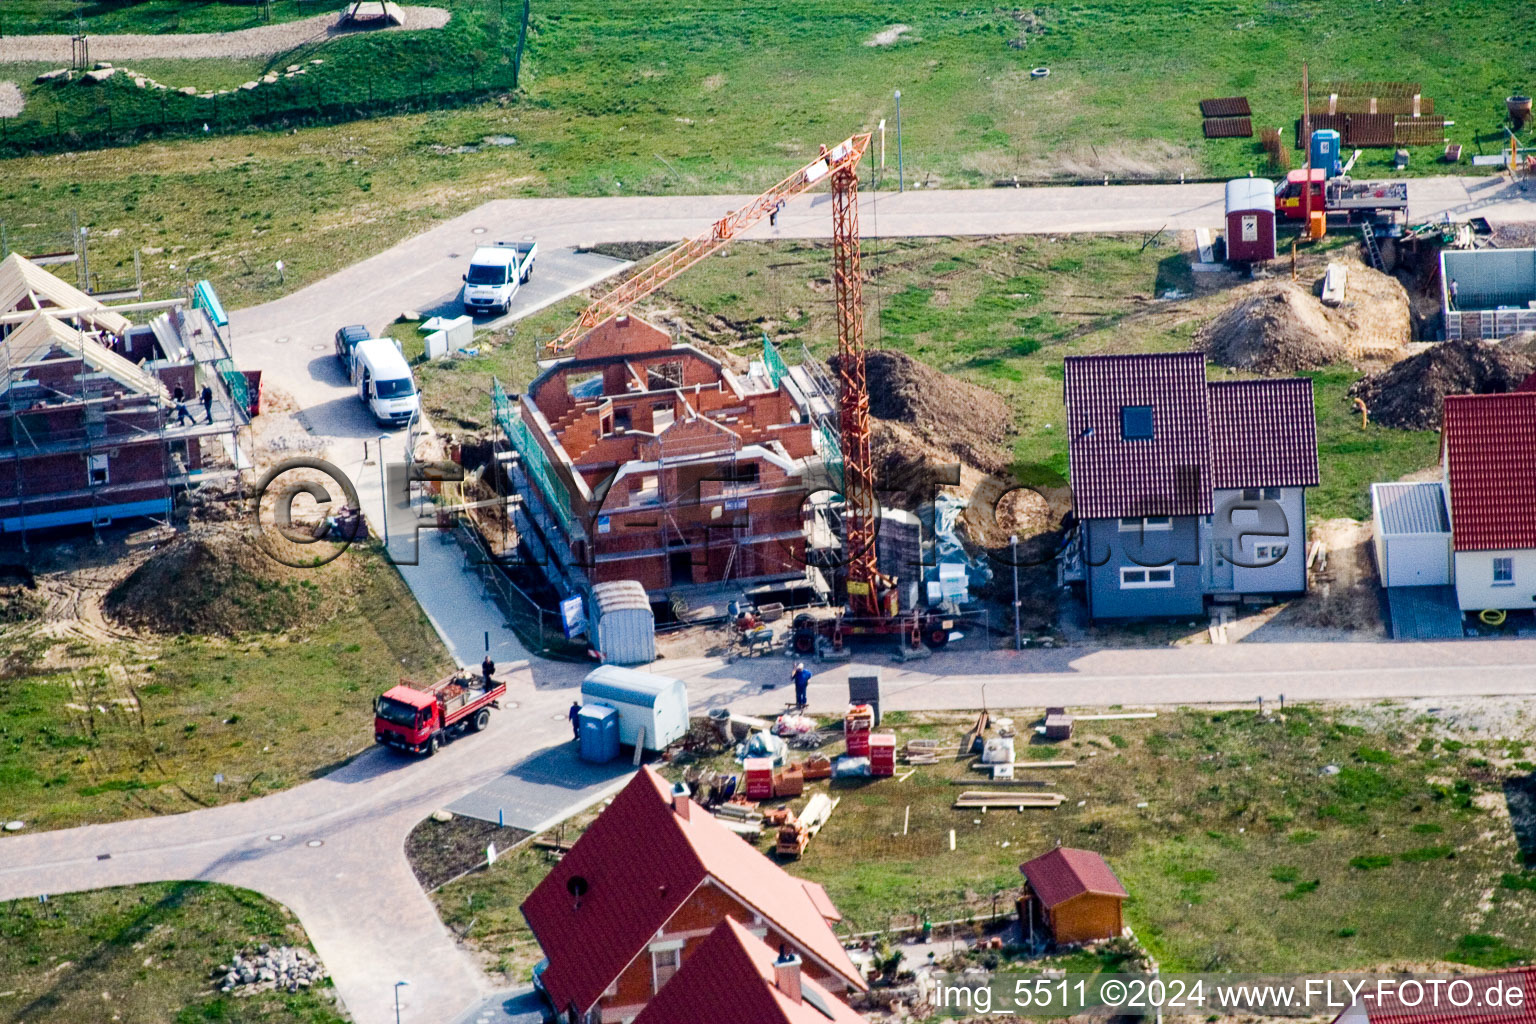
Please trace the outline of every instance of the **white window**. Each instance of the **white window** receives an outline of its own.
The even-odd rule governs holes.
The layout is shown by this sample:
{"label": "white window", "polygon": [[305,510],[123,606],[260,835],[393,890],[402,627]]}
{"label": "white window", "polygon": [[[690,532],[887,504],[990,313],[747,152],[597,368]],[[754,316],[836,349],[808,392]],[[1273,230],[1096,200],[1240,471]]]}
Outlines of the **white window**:
{"label": "white window", "polygon": [[681,948],[680,944],[671,948],[651,949],[654,991],[659,992],[662,987],[677,971],[680,965]]}
{"label": "white window", "polygon": [[1172,521],[1170,516],[1154,516],[1152,517],[1130,518],[1120,518],[1118,528],[1120,532],[1167,531],[1172,530]]}
{"label": "white window", "polygon": [[107,484],[109,479],[109,457],[105,454],[94,454],[89,456],[89,481],[91,486],[103,485]]}
{"label": "white window", "polygon": [[1514,586],[1513,557],[1496,557],[1492,559],[1493,573],[1493,586]]}
{"label": "white window", "polygon": [[1170,588],[1174,585],[1172,568],[1131,568],[1127,567],[1120,570],[1120,584],[1122,589]]}

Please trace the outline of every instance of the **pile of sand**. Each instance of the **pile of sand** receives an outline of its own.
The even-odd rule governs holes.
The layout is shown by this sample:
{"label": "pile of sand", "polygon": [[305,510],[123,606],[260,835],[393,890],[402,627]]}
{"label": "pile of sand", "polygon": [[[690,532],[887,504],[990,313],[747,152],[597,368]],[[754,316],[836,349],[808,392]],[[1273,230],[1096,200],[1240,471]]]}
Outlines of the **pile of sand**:
{"label": "pile of sand", "polygon": [[106,594],[102,608],[111,619],[133,627],[159,633],[210,635],[257,631],[277,631],[302,624],[323,613],[324,595],[316,570],[290,568],[275,561],[235,531],[210,529],[179,537],[157,551]]}
{"label": "pile of sand", "polygon": [[1266,280],[1236,288],[1232,303],[1197,332],[1195,342],[1216,364],[1264,372],[1285,372],[1316,368],[1343,361],[1348,355],[1348,344],[1313,294],[1290,280]]}
{"label": "pile of sand", "polygon": [[1284,279],[1263,280],[1235,289],[1231,304],[1197,333],[1196,344],[1222,365],[1264,372],[1292,372],[1360,358],[1396,358],[1412,338],[1409,295],[1400,282],[1357,261],[1343,258],[1331,261],[1344,265],[1347,281],[1344,304],[1336,308],[1324,307],[1320,301],[1321,277],[1309,288]]}
{"label": "pile of sand", "polygon": [[[866,354],[866,372],[872,417],[899,424],[931,452],[948,453],[952,458],[988,473],[1002,472],[1010,462],[1006,439],[1012,428],[1012,417],[1003,398],[994,392],[944,374],[900,352],[876,350]],[[878,466],[883,455],[900,455],[903,439],[898,433],[873,430],[872,449]],[[835,355],[831,361],[835,376],[837,361]]]}
{"label": "pile of sand", "polygon": [[1501,346],[1472,341],[1440,343],[1383,371],[1364,378],[1353,386],[1350,393],[1366,402],[1371,419],[1382,425],[1402,429],[1432,429],[1440,427],[1445,395],[1502,393],[1515,390],[1533,371],[1532,359]]}

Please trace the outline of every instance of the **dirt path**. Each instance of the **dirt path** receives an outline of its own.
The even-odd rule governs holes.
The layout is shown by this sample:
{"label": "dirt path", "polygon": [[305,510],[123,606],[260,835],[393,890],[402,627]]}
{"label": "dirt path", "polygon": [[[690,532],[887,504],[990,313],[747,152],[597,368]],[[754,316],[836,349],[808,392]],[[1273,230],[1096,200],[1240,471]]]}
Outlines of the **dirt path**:
{"label": "dirt path", "polygon": [[[112,62],[161,58],[256,58],[285,52],[300,46],[358,32],[389,30],[384,28],[341,26],[341,12],[289,22],[223,33],[90,35],[89,42],[92,59]],[[0,40],[0,62],[56,62],[67,66],[71,59],[71,38],[68,34],[8,36]],[[389,28],[432,29],[444,27],[451,17],[449,11],[433,7],[409,6],[401,8],[405,24]]]}

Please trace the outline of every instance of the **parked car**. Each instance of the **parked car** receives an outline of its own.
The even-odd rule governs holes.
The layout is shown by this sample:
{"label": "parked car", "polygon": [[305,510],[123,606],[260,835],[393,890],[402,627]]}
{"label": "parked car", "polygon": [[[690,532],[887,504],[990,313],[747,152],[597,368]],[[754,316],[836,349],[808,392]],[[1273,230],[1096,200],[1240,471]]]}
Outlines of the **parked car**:
{"label": "parked car", "polygon": [[345,371],[350,375],[353,351],[358,343],[372,338],[371,334],[364,325],[349,325],[341,328],[335,332],[335,354]]}

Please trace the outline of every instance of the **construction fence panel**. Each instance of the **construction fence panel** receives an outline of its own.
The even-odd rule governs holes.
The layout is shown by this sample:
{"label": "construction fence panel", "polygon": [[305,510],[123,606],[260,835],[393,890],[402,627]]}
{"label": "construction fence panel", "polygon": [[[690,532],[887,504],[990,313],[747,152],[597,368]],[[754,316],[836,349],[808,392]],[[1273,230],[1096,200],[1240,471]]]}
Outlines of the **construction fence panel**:
{"label": "construction fence panel", "polygon": [[570,511],[571,501],[568,489],[555,473],[545,453],[530,429],[514,408],[511,397],[506,393],[497,379],[493,378],[493,415],[508,441],[518,453],[530,477],[538,485],[546,504],[554,510],[569,538],[579,536],[581,532]]}
{"label": "construction fence panel", "polygon": [[765,332],[763,336],[763,360],[772,383],[776,388],[782,379],[789,374],[788,367]]}

